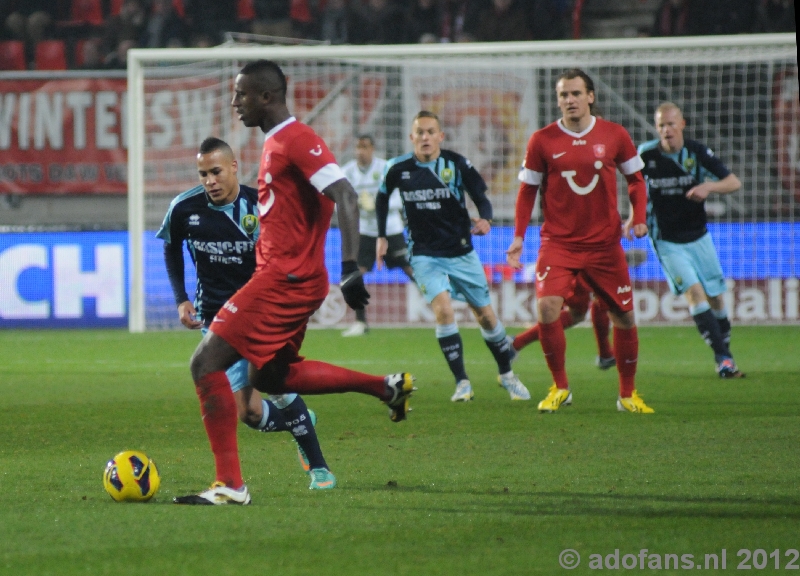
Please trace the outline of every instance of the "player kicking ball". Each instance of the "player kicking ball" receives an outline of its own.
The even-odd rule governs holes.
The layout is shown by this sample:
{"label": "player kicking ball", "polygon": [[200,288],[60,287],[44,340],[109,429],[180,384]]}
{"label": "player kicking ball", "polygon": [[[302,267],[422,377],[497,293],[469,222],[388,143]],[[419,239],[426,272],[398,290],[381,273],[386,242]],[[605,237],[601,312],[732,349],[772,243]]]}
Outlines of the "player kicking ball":
{"label": "player kicking ball", "polygon": [[[183,192],[172,201],[157,236],[164,240],[164,255],[166,268],[177,306],[179,319],[186,328],[200,331],[205,335],[215,315],[226,301],[250,279],[256,267],[255,245],[260,231],[257,208],[257,191],[238,182],[238,164],[229,145],[218,138],[208,137],[201,143],[196,161],[200,185]],[[324,459],[315,430],[316,416],[297,394],[275,395],[265,399],[247,383],[248,363],[242,358],[226,371],[234,395],[239,419],[249,427],[267,433],[289,431],[297,443],[298,457],[303,470],[311,476],[310,489],[318,490],[333,489],[336,485],[336,479]],[[196,302],[192,304],[186,292],[184,278],[184,242],[197,270]]]}
{"label": "player kicking ball", "polygon": [[320,307],[328,293],[329,282],[324,257],[325,239],[335,204],[342,238],[342,271],[341,290],[346,303],[353,309],[363,308],[370,300],[356,262],[359,242],[358,198],[324,141],[309,127],[295,120],[286,106],[287,81],[280,67],[272,61],[262,60],[247,63],[235,79],[232,104],[241,122],[248,127],[259,127],[265,135],[258,176],[258,210],[261,233],[256,244],[256,270],[252,278],[221,307],[191,359],[190,368],[215,463],[216,479],[209,490],[175,499],[176,504],[250,504],[251,498],[241,472],[236,432],[236,405],[226,371],[243,357],[249,362],[249,385],[266,394],[298,393],[303,395],[357,392],[377,397],[389,407],[391,421],[398,422],[406,418],[409,397],[414,389],[412,376],[404,372],[383,377],[364,374],[322,362],[307,360],[299,354],[310,317]]}

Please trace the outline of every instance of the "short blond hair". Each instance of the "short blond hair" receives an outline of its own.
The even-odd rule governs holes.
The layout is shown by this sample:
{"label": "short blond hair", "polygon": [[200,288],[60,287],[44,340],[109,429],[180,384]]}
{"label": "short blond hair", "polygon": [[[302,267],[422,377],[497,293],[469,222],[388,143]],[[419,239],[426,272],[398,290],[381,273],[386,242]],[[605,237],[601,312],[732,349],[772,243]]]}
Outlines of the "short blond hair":
{"label": "short blond hair", "polygon": [[669,101],[665,101],[660,104],[657,108],[655,112],[654,117],[665,112],[669,110],[675,110],[683,117],[682,111],[680,107],[676,104]]}

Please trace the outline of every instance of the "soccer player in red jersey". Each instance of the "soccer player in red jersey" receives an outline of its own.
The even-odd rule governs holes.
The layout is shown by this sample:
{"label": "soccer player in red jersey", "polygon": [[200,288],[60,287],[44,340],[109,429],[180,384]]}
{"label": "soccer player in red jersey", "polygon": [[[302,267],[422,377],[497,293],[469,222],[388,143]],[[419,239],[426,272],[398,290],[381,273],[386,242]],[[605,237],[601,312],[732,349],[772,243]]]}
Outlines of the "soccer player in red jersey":
{"label": "soccer player in red jersey", "polygon": [[620,169],[627,181],[633,216],[625,225],[624,234],[645,237],[646,190],[641,171],[643,164],[629,135],[622,126],[593,116],[591,107],[595,99],[593,80],[583,70],[573,69],[561,74],[556,84],[557,99],[563,117],[531,135],[520,177],[521,183],[515,211],[515,236],[507,252],[508,263],[519,269],[524,237],[538,190],[542,187],[542,208],[544,220],[541,230],[541,244],[536,265],[536,286],[541,345],[554,380],[547,397],[538,404],[541,412],[553,412],[572,401],[565,368],[566,343],[563,326],[559,319],[563,304],[573,288],[578,275],[582,274],[596,296],[607,302],[613,326],[613,345],[619,373],[618,410],[639,413],[653,413],[635,391],[635,376],[638,353],[638,337],[634,317],[632,291],[626,258],[620,243],[623,228],[617,205],[616,169]]}
{"label": "soccer player in red jersey", "polygon": [[250,363],[249,384],[263,393],[329,394],[354,391],[377,397],[389,406],[392,421],[405,420],[414,379],[407,373],[376,377],[316,361],[305,360],[299,353],[310,316],[321,306],[328,292],[328,276],[324,261],[325,238],[335,203],[342,237],[342,295],[351,309],[363,308],[370,299],[356,262],[359,243],[358,197],[323,140],[309,127],[295,120],[286,106],[287,81],[280,67],[272,61],[260,60],[246,64],[236,77],[232,105],[245,127],[258,127],[266,134],[258,176],[258,208],[261,231],[256,247],[256,271],[250,280],[224,304],[211,323],[210,330],[198,346],[191,360],[191,372],[200,402],[203,421],[215,460],[216,480],[207,491],[173,499],[178,504],[250,504],[250,495],[241,473],[236,434],[237,419],[235,402],[225,371],[242,357]]}

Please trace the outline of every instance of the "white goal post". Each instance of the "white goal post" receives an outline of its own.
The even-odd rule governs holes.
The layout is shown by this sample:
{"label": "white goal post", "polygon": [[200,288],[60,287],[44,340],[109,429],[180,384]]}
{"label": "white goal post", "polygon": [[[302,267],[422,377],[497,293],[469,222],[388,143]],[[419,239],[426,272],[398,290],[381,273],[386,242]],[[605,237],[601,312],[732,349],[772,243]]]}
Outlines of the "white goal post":
{"label": "white goal post", "polygon": [[[800,198],[800,114],[798,100],[796,35],[792,34],[509,43],[382,46],[226,46],[198,49],[135,49],[128,52],[128,85],[129,327],[132,332],[179,326],[155,233],[171,198],[197,184],[194,156],[201,140],[210,134],[228,140],[240,161],[240,180],[254,186],[263,135],[236,122],[230,103],[235,75],[246,62],[267,57],[281,64],[289,80],[289,109],[323,136],[342,164],[351,158],[355,138],[363,132],[373,135],[380,155],[390,157],[407,152],[410,118],[423,107],[440,115],[447,138],[444,145],[470,158],[488,182],[496,217],[495,230],[477,245],[490,279],[497,308],[506,325],[535,322],[529,267],[520,274],[512,274],[503,264],[513,219],[517,171],[530,133],[558,117],[554,88],[555,78],[567,68],[582,67],[595,81],[601,115],[625,126],[637,144],[656,137],[652,124],[654,108],[665,99],[680,104],[689,123],[686,136],[707,143],[743,181],[743,190],[708,203],[712,231],[730,287],[729,306],[738,322],[797,322],[800,249],[796,237]],[[633,273],[640,323],[682,322],[688,319],[686,308],[668,293],[656,259],[643,239],[625,248],[639,255]],[[433,321],[417,292],[399,273],[368,275],[374,297],[369,310],[371,325],[413,325]],[[315,321],[322,326],[339,325],[351,319],[335,289]],[[330,250],[335,261],[338,235],[331,234]],[[627,212],[628,204],[621,185],[620,211]],[[532,244],[525,252],[534,259],[536,250]],[[332,284],[339,271],[330,267]]]}

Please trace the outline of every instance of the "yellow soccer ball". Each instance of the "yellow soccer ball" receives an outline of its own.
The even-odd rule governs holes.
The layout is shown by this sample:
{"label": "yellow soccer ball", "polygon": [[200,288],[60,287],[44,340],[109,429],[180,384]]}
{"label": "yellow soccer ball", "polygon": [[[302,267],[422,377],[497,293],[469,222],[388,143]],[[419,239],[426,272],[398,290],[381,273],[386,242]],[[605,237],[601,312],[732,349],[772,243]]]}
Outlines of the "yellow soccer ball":
{"label": "yellow soccer ball", "polygon": [[147,455],[140,451],[122,451],[107,463],[103,476],[103,484],[106,490],[113,499],[118,502],[144,502],[150,500],[158,490],[160,485],[160,477],[156,465]]}

